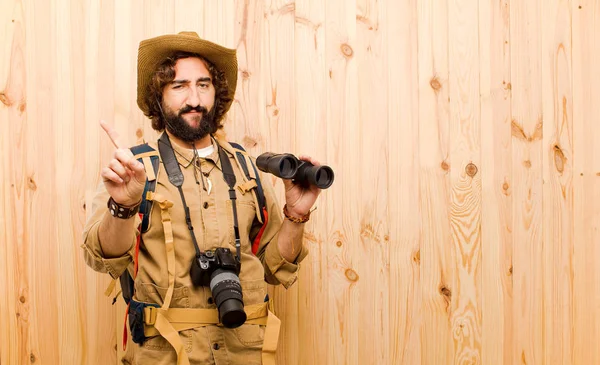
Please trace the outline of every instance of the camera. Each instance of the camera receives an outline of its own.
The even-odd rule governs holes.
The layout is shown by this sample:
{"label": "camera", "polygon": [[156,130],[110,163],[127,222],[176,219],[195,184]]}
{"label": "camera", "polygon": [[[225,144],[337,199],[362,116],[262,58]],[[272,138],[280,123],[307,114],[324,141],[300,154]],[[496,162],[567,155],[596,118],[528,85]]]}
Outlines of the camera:
{"label": "camera", "polygon": [[201,253],[195,259],[192,265],[190,273],[192,281],[195,286],[199,286],[210,287],[214,301],[218,309],[220,322],[227,328],[235,328],[241,326],[246,320],[246,314],[244,310],[244,306],[239,275],[241,264],[238,258],[234,256],[228,248],[217,248],[213,251],[208,251]]}
{"label": "camera", "polygon": [[288,153],[282,154],[277,154],[268,152],[262,154],[257,157],[256,164],[259,169],[264,172],[270,173],[282,179],[290,179],[303,186],[314,185],[322,189],[330,188],[334,180],[334,173],[331,167],[325,165],[315,166],[311,163],[306,161],[300,160],[293,155]]}

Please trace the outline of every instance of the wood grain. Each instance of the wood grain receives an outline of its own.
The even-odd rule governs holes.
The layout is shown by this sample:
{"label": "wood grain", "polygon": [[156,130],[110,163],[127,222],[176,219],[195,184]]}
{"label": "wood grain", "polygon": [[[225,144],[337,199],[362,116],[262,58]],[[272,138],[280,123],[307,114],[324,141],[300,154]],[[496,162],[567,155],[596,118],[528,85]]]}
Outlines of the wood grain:
{"label": "wood grain", "polygon": [[393,364],[421,364],[421,280],[420,276],[421,260],[421,208],[418,191],[420,182],[419,169],[419,74],[417,44],[417,11],[418,1],[388,2],[386,12],[381,17],[385,19],[382,31],[385,35],[387,51],[387,68],[388,150],[388,205],[387,220],[389,228],[389,296],[388,300],[389,316],[389,357],[383,361]]}
{"label": "wood grain", "polygon": [[449,208],[451,239],[451,247],[456,264],[452,284],[453,299],[450,322],[454,346],[454,364],[481,364],[481,340],[482,324],[481,301],[482,292],[481,279],[481,168],[481,127],[479,93],[479,60],[478,5],[472,1],[450,0],[448,4],[449,67],[450,133],[450,174],[451,194]]}
{"label": "wood grain", "polygon": [[457,300],[454,285],[455,262],[454,253],[451,249],[450,216],[450,171],[449,92],[448,29],[448,1],[420,1],[418,5],[418,42],[419,138],[419,197],[421,228],[420,272],[422,301],[421,350],[421,364],[454,364],[454,350],[451,321],[453,304]]}
{"label": "wood grain", "polygon": [[360,315],[357,322],[360,328],[374,327],[375,331],[359,331],[359,344],[358,363],[385,363],[389,357],[389,339],[386,335],[390,330],[389,309],[389,232],[387,211],[388,207],[388,176],[389,168],[387,95],[388,89],[380,86],[388,82],[387,34],[384,30],[387,26],[387,2],[367,0],[357,2],[356,46],[354,56],[359,67],[357,74],[358,87],[358,113],[359,121],[356,126],[361,138],[357,148],[360,154],[359,165],[363,167],[357,177],[360,191],[371,191],[371,194],[361,194],[359,211],[360,237],[356,247],[361,254],[359,264],[360,279],[357,283],[357,288],[360,293]]}
{"label": "wood grain", "polygon": [[573,268],[572,264],[574,245],[573,212],[573,121],[571,20],[570,1],[553,0],[544,2],[542,17],[542,101],[544,118],[542,147],[543,151],[543,262],[543,304],[544,352],[543,363],[573,364]]}
{"label": "wood grain", "polygon": [[327,162],[336,167],[336,184],[325,196],[328,210],[331,214],[331,233],[328,242],[328,275],[323,279],[328,282],[329,288],[326,311],[327,325],[329,331],[326,364],[358,364],[360,341],[358,319],[361,315],[359,304],[361,299],[357,283],[361,279],[362,269],[360,265],[360,205],[357,197],[363,194],[359,188],[360,171],[359,158],[360,133],[358,129],[358,83],[357,79],[358,65],[355,55],[356,41],[356,8],[354,2],[345,2],[341,3],[327,2],[325,12],[327,16],[327,29],[325,33],[327,84]]}
{"label": "wood grain", "polygon": [[[301,265],[298,282],[290,289],[268,288],[283,323],[277,356],[279,364],[381,364],[432,365],[600,364],[600,268],[600,105],[600,72],[596,64],[600,49],[600,0],[531,0],[525,1],[409,0],[301,1],[288,0],[131,0],[52,1],[8,0],[0,2],[0,289],[0,364],[118,364],[121,356],[124,301],[103,295],[110,277],[95,273],[82,262],[81,233],[102,169],[113,150],[97,124],[101,118],[113,124],[127,145],[157,137],[136,103],[137,51],[141,39],[187,30],[238,51],[238,89],[225,125],[226,135],[256,155],[268,151],[310,155],[331,166],[337,175],[333,186],[322,193],[304,235],[311,254]],[[263,183],[271,184],[283,204],[283,182],[272,177]]]}
{"label": "wood grain", "polygon": [[512,221],[513,188],[512,175],[511,109],[510,26],[510,0],[496,2],[479,2],[479,9],[480,108],[481,122],[481,267],[481,311],[482,315],[481,354],[481,363],[492,365],[509,364],[512,360],[514,339],[513,334],[513,277],[512,258],[513,254]]}
{"label": "wood grain", "polygon": [[[328,159],[327,101],[327,80],[325,50],[325,3],[318,0],[313,1],[300,1],[295,3],[294,54],[302,57],[295,56],[294,74],[295,84],[294,96],[295,110],[295,145],[298,153],[311,156],[324,163],[331,163]],[[305,335],[297,336],[299,349],[311,349],[311,351],[299,351],[299,358],[286,358],[287,364],[308,364],[321,362],[327,355],[330,332],[327,322],[327,312],[321,309],[326,305],[329,288],[328,277],[329,250],[336,246],[327,239],[331,236],[329,212],[324,203],[325,195],[330,194],[328,190],[323,192],[316,209],[311,215],[311,219],[307,225],[304,242],[309,249],[313,258],[309,263],[303,264],[298,281],[298,332]],[[333,184],[339,184],[339,178]],[[336,170],[338,166],[330,166]]]}
{"label": "wood grain", "polygon": [[600,105],[597,101],[600,96],[600,73],[595,65],[600,49],[600,0],[590,0],[571,4],[572,24],[572,97],[573,101],[572,112],[572,142],[573,218],[572,295],[573,321],[572,338],[573,364],[590,363],[600,363],[600,347],[596,344],[600,336],[600,308],[596,305],[600,300],[600,269],[597,263],[600,258],[600,187],[600,129]]}
{"label": "wood grain", "polygon": [[543,266],[543,233],[542,200],[543,157],[542,148],[543,127],[542,86],[541,19],[542,1],[533,0],[526,2],[511,2],[510,13],[511,73],[512,95],[511,103],[512,113],[511,130],[512,136],[513,223],[513,282],[514,292],[513,309],[515,326],[513,335],[515,339],[512,364],[543,364],[543,358]]}

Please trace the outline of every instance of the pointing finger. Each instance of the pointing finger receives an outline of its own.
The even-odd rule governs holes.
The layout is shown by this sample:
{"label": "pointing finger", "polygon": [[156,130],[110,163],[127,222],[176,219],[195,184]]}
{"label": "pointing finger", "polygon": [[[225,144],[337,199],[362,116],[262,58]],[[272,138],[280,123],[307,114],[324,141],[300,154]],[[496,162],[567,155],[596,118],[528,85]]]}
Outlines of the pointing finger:
{"label": "pointing finger", "polygon": [[108,136],[112,143],[117,149],[122,148],[120,144],[119,137],[119,136],[115,129],[110,126],[103,120],[101,120],[100,123],[101,126]]}

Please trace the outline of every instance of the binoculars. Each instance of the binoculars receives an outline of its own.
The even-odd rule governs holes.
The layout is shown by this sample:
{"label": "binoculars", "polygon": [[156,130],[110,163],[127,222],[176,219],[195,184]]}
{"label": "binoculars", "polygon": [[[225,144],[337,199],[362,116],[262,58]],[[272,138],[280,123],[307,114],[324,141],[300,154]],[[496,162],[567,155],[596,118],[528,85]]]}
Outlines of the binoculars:
{"label": "binoculars", "polygon": [[334,180],[334,171],[328,166],[315,166],[309,162],[300,160],[295,156],[291,154],[277,154],[268,152],[262,154],[257,157],[256,164],[259,169],[264,172],[270,173],[282,179],[290,179],[303,186],[314,185],[321,189],[325,189],[331,186]]}

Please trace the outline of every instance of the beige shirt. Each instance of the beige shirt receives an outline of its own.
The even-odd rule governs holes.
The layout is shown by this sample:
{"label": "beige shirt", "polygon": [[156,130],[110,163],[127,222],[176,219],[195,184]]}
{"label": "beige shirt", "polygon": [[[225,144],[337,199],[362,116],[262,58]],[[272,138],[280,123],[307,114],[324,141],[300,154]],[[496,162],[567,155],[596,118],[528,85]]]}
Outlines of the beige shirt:
{"label": "beige shirt", "polygon": [[[252,190],[245,192],[239,188],[248,180],[234,157],[234,150],[227,142],[218,141],[227,153],[236,176],[236,202],[241,243],[241,271],[239,276],[243,292],[244,305],[263,303],[267,294],[267,283],[289,287],[297,280],[298,263],[306,257],[308,251],[304,244],[294,264],[287,261],[280,254],[277,243],[279,231],[282,223],[282,213],[267,175],[259,171],[267,205],[268,222],[261,239],[258,252],[255,256],[251,250],[251,243],[263,224],[257,218],[257,203]],[[232,207],[229,197],[229,187],[223,178],[217,145],[213,139],[214,152],[205,158],[199,158],[199,167],[193,163],[194,151],[172,144],[184,177],[183,189],[199,249],[205,251],[220,247],[228,247],[236,254]],[[176,262],[175,269],[175,288],[170,308],[215,308],[209,287],[194,287],[189,274],[191,263],[195,256],[195,249],[187,226],[182,202],[178,189],[171,184],[161,161],[158,172],[155,192],[174,203],[170,213],[172,221]],[[243,355],[244,363],[253,363],[248,356],[256,355],[259,364],[264,327],[256,325],[245,324],[234,330],[215,326],[208,326],[179,332],[189,353],[190,361],[221,364],[236,363],[233,359]],[[155,202],[152,207],[149,228],[142,236],[139,253],[139,266],[135,284],[134,300],[161,305],[168,287],[167,258],[159,204]],[[96,271],[109,273],[112,278],[118,278],[128,267],[131,271],[137,232],[131,232],[132,248],[120,258],[104,258],[98,237],[99,224],[105,214],[109,214],[106,206],[109,196],[102,183],[93,201],[91,214],[84,228],[84,256],[87,264]],[[168,342],[159,336],[147,340],[141,348],[130,342],[128,354],[123,361],[134,363],[151,358],[156,364],[169,363],[175,354]],[[207,173],[212,185],[210,195],[207,190],[209,181],[200,171]],[[151,143],[152,148],[158,150],[156,143]],[[162,354],[150,352],[158,349]]]}

